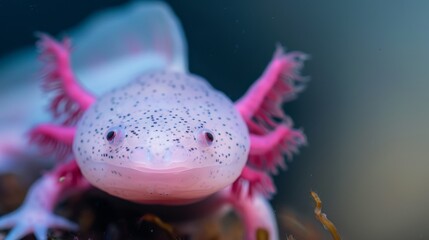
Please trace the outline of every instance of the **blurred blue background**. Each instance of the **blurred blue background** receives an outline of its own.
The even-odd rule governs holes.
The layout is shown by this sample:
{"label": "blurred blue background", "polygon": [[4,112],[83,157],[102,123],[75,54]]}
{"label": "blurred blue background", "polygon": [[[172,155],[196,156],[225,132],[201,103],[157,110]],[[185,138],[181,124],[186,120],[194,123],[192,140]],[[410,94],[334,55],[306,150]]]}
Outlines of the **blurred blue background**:
{"label": "blurred blue background", "polygon": [[[291,50],[300,50],[313,56],[306,66],[303,74],[312,76],[308,88],[297,100],[286,105],[287,112],[292,116],[297,126],[303,128],[308,137],[309,143],[289,165],[289,169],[275,178],[280,193],[272,200],[276,210],[286,205],[307,216],[312,216],[313,203],[309,194],[310,189],[317,191],[324,202],[324,210],[335,223],[344,239],[429,239],[428,221],[429,183],[428,141],[429,137],[429,93],[429,1],[366,0],[354,1],[305,1],[289,0],[183,1],[167,1],[181,20],[188,41],[191,72],[205,77],[217,88],[223,91],[234,100],[240,97],[259,76],[271,58],[277,43],[281,43]],[[22,47],[34,44],[34,31],[42,31],[57,35],[83,22],[91,14],[107,7],[119,5],[128,1],[110,0],[72,1],[59,0],[18,0],[14,1],[0,1],[0,58]]]}

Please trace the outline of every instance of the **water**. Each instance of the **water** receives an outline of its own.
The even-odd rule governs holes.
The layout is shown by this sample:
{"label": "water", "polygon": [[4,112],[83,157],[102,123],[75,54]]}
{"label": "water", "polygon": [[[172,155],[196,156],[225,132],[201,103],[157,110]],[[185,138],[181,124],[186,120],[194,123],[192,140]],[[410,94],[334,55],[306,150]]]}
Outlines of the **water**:
{"label": "water", "polygon": [[[309,194],[310,189],[317,191],[324,202],[324,210],[336,225],[344,239],[426,239],[428,235],[426,217],[429,211],[425,205],[429,199],[429,194],[425,189],[429,179],[427,172],[429,165],[427,154],[429,131],[426,125],[429,119],[428,101],[429,73],[427,68],[429,48],[428,18],[427,11],[429,4],[423,1],[314,1],[244,1],[222,2],[168,1],[182,22],[189,45],[189,66],[191,71],[207,78],[215,88],[222,90],[233,99],[239,98],[260,74],[271,57],[276,43],[280,42],[292,50],[300,50],[310,54],[313,58],[306,63],[305,74],[312,77],[308,88],[298,99],[286,106],[287,112],[293,117],[295,124],[305,130],[309,143],[289,166],[288,170],[275,178],[279,192],[272,201],[278,214],[283,212],[282,207],[290,208],[312,220],[313,203]],[[34,42],[33,31],[45,31],[55,35],[80,23],[92,13],[109,6],[119,5],[126,1],[92,1],[83,3],[56,1],[0,1],[0,26],[3,31],[0,43],[0,57]]]}

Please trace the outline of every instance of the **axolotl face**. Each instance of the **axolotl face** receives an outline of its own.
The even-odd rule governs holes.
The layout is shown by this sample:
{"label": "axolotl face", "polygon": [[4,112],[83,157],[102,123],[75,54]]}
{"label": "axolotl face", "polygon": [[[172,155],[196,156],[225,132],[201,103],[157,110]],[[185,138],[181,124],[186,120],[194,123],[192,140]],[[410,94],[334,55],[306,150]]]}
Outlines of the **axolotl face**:
{"label": "axolotl face", "polygon": [[183,73],[162,71],[145,74],[129,84],[102,96],[87,111],[78,124],[73,150],[83,174],[91,184],[113,195],[136,202],[160,204],[184,204],[199,200],[212,194],[233,183],[240,174],[246,162],[249,149],[249,134],[245,124],[229,99],[211,87],[205,80],[193,75]]}

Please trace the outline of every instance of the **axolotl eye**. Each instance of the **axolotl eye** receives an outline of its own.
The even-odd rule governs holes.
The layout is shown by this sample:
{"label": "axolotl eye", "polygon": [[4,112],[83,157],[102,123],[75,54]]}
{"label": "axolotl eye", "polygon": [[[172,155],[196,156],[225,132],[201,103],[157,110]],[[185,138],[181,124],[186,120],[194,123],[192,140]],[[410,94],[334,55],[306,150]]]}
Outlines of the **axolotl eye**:
{"label": "axolotl eye", "polygon": [[116,146],[116,145],[120,144],[123,140],[125,135],[124,133],[124,129],[121,127],[120,127],[116,126],[118,127],[113,127],[109,129],[108,130],[106,133],[105,138],[109,144]]}
{"label": "axolotl eye", "polygon": [[214,141],[214,135],[210,130],[206,129],[199,129],[195,134],[195,139],[198,143],[199,144],[204,147],[208,147],[211,146]]}

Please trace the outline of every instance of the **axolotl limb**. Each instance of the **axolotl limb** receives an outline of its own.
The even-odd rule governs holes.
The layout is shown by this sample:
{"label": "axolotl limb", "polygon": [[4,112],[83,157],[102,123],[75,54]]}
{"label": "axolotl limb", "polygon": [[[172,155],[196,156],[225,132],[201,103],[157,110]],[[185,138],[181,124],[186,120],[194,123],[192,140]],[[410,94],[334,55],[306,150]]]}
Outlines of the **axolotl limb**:
{"label": "axolotl limb", "polygon": [[261,232],[268,235],[270,239],[278,239],[277,228],[273,212],[266,199],[276,191],[270,176],[280,167],[285,167],[284,155],[291,157],[306,140],[300,130],[293,129],[292,122],[283,112],[282,105],[285,101],[290,100],[302,89],[301,78],[299,74],[305,55],[301,53],[285,53],[280,46],[264,73],[241,99],[234,103],[222,93],[214,89],[201,77],[174,68],[158,69],[141,73],[124,85],[116,88],[97,98],[80,86],[72,69],[70,58],[70,40],[58,42],[46,35],[41,35],[39,45],[42,59],[45,63],[46,71],[43,87],[54,95],[50,105],[56,124],[42,124],[34,128],[30,133],[33,143],[37,143],[46,151],[64,160],[33,185],[22,207],[16,211],[0,218],[0,229],[13,227],[6,240],[18,239],[33,231],[38,239],[46,239],[47,228],[54,227],[76,230],[76,225],[51,213],[52,209],[67,193],[85,190],[91,185],[117,197],[144,204],[185,205],[194,203],[210,197],[218,199],[220,204],[229,204],[241,217],[245,226],[245,239],[254,240]]}

